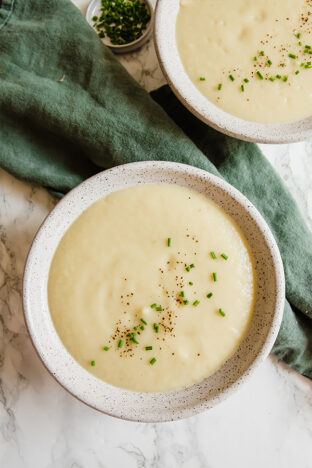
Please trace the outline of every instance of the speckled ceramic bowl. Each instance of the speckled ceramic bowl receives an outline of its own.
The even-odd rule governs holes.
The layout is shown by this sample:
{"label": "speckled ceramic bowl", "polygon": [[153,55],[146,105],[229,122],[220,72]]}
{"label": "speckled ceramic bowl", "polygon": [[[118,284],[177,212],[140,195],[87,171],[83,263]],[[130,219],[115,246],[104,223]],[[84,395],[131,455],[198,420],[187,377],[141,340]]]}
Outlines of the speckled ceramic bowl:
{"label": "speckled ceramic bowl", "polygon": [[[169,162],[139,162],[116,167],[98,174],[82,183],[63,198],[49,215],[37,234],[29,254],[25,270],[23,295],[25,316],[28,329],[34,345],[45,366],[61,385],[73,395],[90,406],[110,415],[129,420],[148,422],[161,422],[190,416],[212,407],[226,398],[243,384],[251,373],[269,354],[278,332],[282,317],[284,301],[284,279],[283,268],[279,252],[274,239],[266,223],[252,204],[239,192],[225,181],[199,169],[190,166]],[[50,264],[62,236],[79,215],[94,202],[114,191],[142,183],[167,183],[186,186],[203,194],[215,202],[233,217],[242,230],[251,248],[255,260],[258,283],[257,299],[253,319],[247,335],[233,357],[227,361],[220,370],[200,383],[179,391],[164,393],[138,393],[118,388],[104,382],[95,377],[76,362],[64,347],[54,327],[49,311],[47,295],[47,286]]]}
{"label": "speckled ceramic bowl", "polygon": [[154,33],[156,50],[161,67],[171,88],[178,98],[194,115],[212,127],[221,132],[244,140],[262,143],[287,143],[304,140],[308,138],[312,137],[312,116],[299,121],[289,123],[275,124],[270,124],[258,123],[245,120],[230,114],[218,107],[207,99],[197,88],[193,83],[186,72],[179,55],[176,38],[176,21],[179,9],[180,0],[158,0],[155,13],[155,22]]}

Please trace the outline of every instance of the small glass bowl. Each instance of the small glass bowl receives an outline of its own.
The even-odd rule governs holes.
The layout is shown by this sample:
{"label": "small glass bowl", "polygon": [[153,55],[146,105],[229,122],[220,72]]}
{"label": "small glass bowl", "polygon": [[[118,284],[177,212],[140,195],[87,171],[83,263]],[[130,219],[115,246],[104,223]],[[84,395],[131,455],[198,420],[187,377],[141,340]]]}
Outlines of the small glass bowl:
{"label": "small glass bowl", "polygon": [[[140,48],[144,44],[148,41],[152,34],[153,28],[153,7],[150,0],[143,0],[147,7],[149,11],[151,18],[148,24],[146,29],[142,35],[142,36],[135,40],[126,44],[120,45],[113,45],[108,37],[102,38],[103,43],[111,49],[115,53],[125,53],[132,52]],[[86,11],[86,18],[88,22],[95,30],[97,32],[94,26],[94,21],[91,19],[95,16],[100,16],[101,12],[101,0],[91,0]]]}

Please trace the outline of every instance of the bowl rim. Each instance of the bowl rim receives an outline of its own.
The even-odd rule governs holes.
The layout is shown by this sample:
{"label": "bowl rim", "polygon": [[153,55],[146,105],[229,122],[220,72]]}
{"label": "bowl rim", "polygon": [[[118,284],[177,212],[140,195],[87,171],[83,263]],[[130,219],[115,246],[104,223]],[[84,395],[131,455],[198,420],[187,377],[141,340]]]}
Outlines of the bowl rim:
{"label": "bowl rim", "polygon": [[[118,45],[107,43],[101,38],[102,42],[108,47],[115,53],[123,53],[132,52],[136,50],[142,46],[150,37],[152,35],[152,31],[154,26],[154,9],[152,4],[150,0],[140,0],[146,5],[149,10],[151,18],[150,19],[145,30],[141,36],[135,40],[131,42],[124,44]],[[86,10],[85,16],[87,21],[92,28],[96,31],[93,25],[92,18],[92,11],[96,4],[101,2],[98,0],[90,0]]]}
{"label": "bowl rim", "polygon": [[[285,285],[283,265],[277,245],[268,225],[256,208],[243,194],[224,180],[206,171],[185,164],[162,161],[147,161],[143,162],[136,162],[118,166],[103,171],[87,179],[66,194],[47,216],[39,228],[32,242],[24,270],[22,299],[25,323],[33,345],[38,356],[48,371],[61,386],[77,399],[89,406],[105,414],[125,420],[140,422],[166,422],[181,419],[192,416],[210,408],[223,401],[239,389],[242,383],[248,380],[253,373],[269,354],[277,336],[282,321],[285,298]],[[266,238],[273,260],[273,266],[276,279],[276,298],[271,325],[260,349],[249,367],[233,382],[224,390],[211,398],[190,407],[184,408],[172,414],[171,408],[167,408],[166,415],[161,414],[151,417],[147,415],[133,415],[131,411],[127,414],[108,408],[101,407],[89,398],[81,397],[77,389],[73,390],[73,385],[68,378],[61,375],[59,370],[53,367],[44,355],[38,340],[37,330],[33,327],[31,305],[33,285],[32,270],[36,261],[37,251],[45,236],[45,231],[54,217],[58,216],[58,212],[79,194],[83,189],[85,193],[95,183],[109,177],[113,173],[117,173],[124,169],[134,169],[138,172],[143,172],[147,169],[152,170],[159,170],[160,166],[162,170],[178,172],[187,176],[191,175],[202,178],[208,183],[219,188],[232,196],[237,203],[250,215]],[[142,395],[139,393],[112,386],[102,381],[84,369],[71,357],[71,358],[82,371],[90,376],[94,384],[98,381],[106,387],[114,388],[119,394],[124,393],[132,395]],[[173,395],[183,391],[183,389],[177,391],[157,393],[143,393],[143,395],[157,398],[160,395]],[[69,227],[62,229],[62,237]],[[88,207],[97,200],[91,200],[87,205]],[[74,219],[75,219],[87,208],[83,208]],[[70,356],[63,344],[62,345],[66,353]],[[55,328],[53,333],[58,336]]]}
{"label": "bowl rim", "polygon": [[198,118],[211,127],[227,135],[247,141],[262,143],[289,143],[303,141],[312,137],[312,115],[300,120],[282,123],[262,123],[249,121],[228,113],[213,103],[201,93],[189,77],[181,61],[177,47],[175,30],[176,20],[172,17],[178,13],[180,0],[157,0],[156,8],[154,14],[154,40],[156,52],[161,69],[171,89],[184,106]]}

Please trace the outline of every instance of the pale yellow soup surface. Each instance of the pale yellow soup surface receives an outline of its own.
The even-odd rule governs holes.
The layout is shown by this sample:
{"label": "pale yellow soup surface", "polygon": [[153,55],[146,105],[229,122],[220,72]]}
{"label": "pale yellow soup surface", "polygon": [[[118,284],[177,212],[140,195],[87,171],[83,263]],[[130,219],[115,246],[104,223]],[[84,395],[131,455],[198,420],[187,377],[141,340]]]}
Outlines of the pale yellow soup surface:
{"label": "pale yellow soup surface", "polygon": [[[94,375],[115,386],[143,392],[157,392],[179,389],[201,381],[216,371],[236,350],[249,327],[255,302],[255,275],[252,256],[242,232],[224,211],[204,196],[187,188],[166,184],[146,184],[115,192],[93,204],[72,224],[60,242],[51,265],[48,286],[48,297],[50,310],[56,330],[65,346],[78,363]],[[119,340],[123,340],[123,348],[118,348]],[[212,259],[211,252],[215,252],[217,259]],[[153,350],[146,350],[145,346],[152,346]],[[227,255],[227,259],[221,257],[222,252]],[[219,308],[227,315],[222,317]],[[163,310],[156,310],[153,303]],[[216,282],[213,278],[213,273],[217,274]],[[149,363],[155,357],[156,363]],[[168,237],[172,243],[168,247]],[[208,298],[210,291],[214,295]]]}
{"label": "pale yellow soup surface", "polygon": [[[180,0],[180,8],[177,20],[177,40],[179,52],[186,71],[198,89],[211,101],[229,113],[251,121],[270,123],[278,123],[297,120],[312,115],[312,56],[306,46],[312,46],[312,0]],[[258,76],[257,71],[261,73],[263,80]],[[296,55],[292,59],[289,54]],[[231,74],[235,81],[229,78]]]}

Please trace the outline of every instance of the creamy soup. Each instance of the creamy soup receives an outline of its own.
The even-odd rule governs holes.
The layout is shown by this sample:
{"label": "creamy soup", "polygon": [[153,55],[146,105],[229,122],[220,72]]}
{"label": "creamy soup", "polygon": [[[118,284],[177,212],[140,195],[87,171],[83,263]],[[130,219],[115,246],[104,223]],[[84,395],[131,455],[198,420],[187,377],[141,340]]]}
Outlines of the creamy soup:
{"label": "creamy soup", "polygon": [[49,306],[56,329],[65,346],[78,363],[94,375],[113,385],[137,391],[155,392],[179,389],[200,381],[215,372],[235,352],[247,330],[252,316],[255,298],[255,276],[252,257],[244,236],[233,220],[220,208],[201,194],[183,187],[164,184],[147,184],[115,192],[93,204],[73,223],[60,242],[52,262],[48,285]]}
{"label": "creamy soup", "polygon": [[211,101],[229,113],[251,121],[275,123],[297,120],[312,115],[312,0],[180,0],[180,8],[177,21],[177,41],[180,55],[186,71],[197,88]]}

